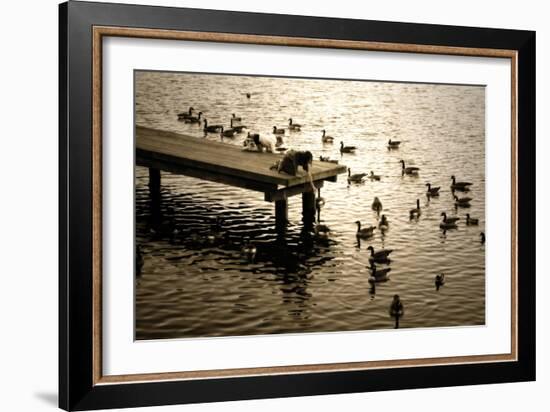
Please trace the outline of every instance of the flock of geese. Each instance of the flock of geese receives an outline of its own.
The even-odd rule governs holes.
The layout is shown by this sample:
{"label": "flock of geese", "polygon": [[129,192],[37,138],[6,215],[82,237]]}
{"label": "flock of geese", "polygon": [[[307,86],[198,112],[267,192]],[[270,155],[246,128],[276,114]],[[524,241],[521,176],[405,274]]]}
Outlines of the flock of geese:
{"label": "flock of geese", "polygon": [[[218,124],[209,124],[207,119],[203,117],[203,112],[199,111],[196,116],[194,107],[189,107],[188,111],[177,114],[178,120],[190,124],[202,125],[205,138],[210,133],[219,133],[221,138],[232,137],[243,132],[248,127],[242,123],[242,118],[232,113],[228,127]],[[392,249],[385,249],[375,250],[373,246],[366,248],[370,253],[368,269],[370,273],[368,281],[371,286],[371,291],[375,292],[376,284],[388,281],[389,277]],[[362,226],[361,221],[356,221],[357,228],[356,235],[357,239],[370,239],[374,236],[375,230],[379,230],[383,233],[390,228],[387,217],[383,214],[380,216],[383,206],[379,198],[375,197],[371,206],[380,218],[377,226]],[[456,192],[468,193],[473,183],[464,181],[458,181],[454,175],[451,178],[450,191],[454,201],[455,209],[462,208],[469,208],[473,199],[467,196],[459,197]],[[444,233],[458,228],[459,221],[464,220],[466,226],[475,226],[479,225],[479,219],[472,217],[467,212],[464,219],[457,216],[448,216],[444,210],[440,215],[442,219],[438,226]],[[284,151],[282,136],[288,131],[297,132],[301,131],[302,125],[289,118],[287,128],[273,126],[272,133],[276,138],[279,151]],[[381,181],[381,176],[376,174],[371,170],[369,174],[365,173],[352,173],[349,167],[347,179],[349,185],[363,183],[366,178],[372,181]],[[404,314],[404,306],[398,294],[394,296],[390,306],[389,313],[395,320],[396,327],[398,327],[399,320]],[[419,167],[407,165],[404,160],[399,160],[402,176],[418,177],[420,171]],[[314,229],[316,237],[326,240],[330,234],[330,228],[318,222]],[[441,188],[427,181],[425,194],[428,198],[439,197]],[[409,210],[409,220],[420,220],[422,213],[420,199],[416,199],[416,207]],[[256,252],[255,244],[249,240],[243,243],[242,252],[245,256],[254,256]],[[356,146],[346,145],[340,140],[340,154],[354,154],[358,150]],[[441,273],[435,276],[434,283],[437,291],[445,284],[445,274]],[[389,139],[386,146],[389,151],[399,150],[402,142]],[[323,128],[321,138],[322,143],[332,144],[336,139],[331,136]],[[338,163],[338,161],[320,155],[319,161]],[[480,232],[479,236],[481,245],[485,243],[485,232]],[[248,132],[247,139],[251,139],[260,134]],[[322,206],[323,200],[320,196],[317,200],[318,210]],[[142,263],[142,256],[140,251],[138,255]]]}

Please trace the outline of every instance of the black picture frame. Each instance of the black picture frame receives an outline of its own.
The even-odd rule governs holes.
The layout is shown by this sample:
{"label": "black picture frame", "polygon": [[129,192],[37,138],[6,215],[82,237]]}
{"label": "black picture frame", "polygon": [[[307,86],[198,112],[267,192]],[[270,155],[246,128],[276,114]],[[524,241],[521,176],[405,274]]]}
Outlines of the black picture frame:
{"label": "black picture frame", "polygon": [[[535,80],[535,32],[525,31],[296,16],[69,1],[59,6],[59,289],[59,406],[66,410],[83,410],[314,395],[525,381],[535,380]],[[163,381],[96,385],[93,378],[93,288],[92,265],[93,255],[92,188],[92,39],[94,26],[105,26],[311,38],[474,48],[513,50],[517,52],[517,214],[517,241],[519,245],[517,259],[517,361],[472,363],[451,365],[405,367],[347,371],[317,372],[207,379]]]}

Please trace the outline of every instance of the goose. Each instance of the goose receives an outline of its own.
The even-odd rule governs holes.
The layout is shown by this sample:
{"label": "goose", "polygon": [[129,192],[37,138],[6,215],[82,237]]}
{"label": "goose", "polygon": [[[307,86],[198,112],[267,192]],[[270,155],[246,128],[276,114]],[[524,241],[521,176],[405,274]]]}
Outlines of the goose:
{"label": "goose", "polygon": [[402,164],[402,174],[412,175],[416,175],[420,169],[417,167],[405,167],[405,163],[403,159],[398,162]]}
{"label": "goose", "polygon": [[390,139],[389,138],[388,144],[388,148],[393,149],[399,148],[399,146],[401,142],[399,141],[393,141]]}
{"label": "goose", "polygon": [[390,249],[382,249],[375,252],[374,247],[370,246],[366,249],[370,251],[370,260],[377,263],[385,263],[389,261],[389,256],[392,252],[394,250]]}
{"label": "goose", "polygon": [[230,120],[230,127],[234,129],[236,132],[237,133],[242,133],[243,129],[247,128],[246,127],[245,125],[239,125],[235,126],[234,124],[234,120],[232,117]]}
{"label": "goose", "polygon": [[204,125],[203,130],[207,133],[219,132],[224,127],[221,125],[208,125],[208,121],[205,117],[204,121]]}
{"label": "goose", "polygon": [[427,189],[427,195],[430,196],[439,196],[439,193],[440,187],[432,187],[430,183],[426,183]]}
{"label": "goose", "polygon": [[435,282],[436,290],[439,290],[441,286],[443,286],[445,282],[445,275],[443,274],[439,274],[435,276]]}
{"label": "goose", "polygon": [[485,244],[486,238],[486,237],[484,232],[480,232],[480,242],[481,244]]}
{"label": "goose", "polygon": [[196,110],[192,107],[189,107],[188,112],[184,112],[178,113],[178,120],[183,120],[192,116],[193,111]]}
{"label": "goose", "polygon": [[330,235],[330,229],[327,225],[321,224],[317,224],[314,228],[314,236],[319,239],[328,239]]}
{"label": "goose", "polygon": [[456,222],[448,221],[443,220],[440,224],[440,228],[444,230],[457,229],[457,225]]}
{"label": "goose", "polygon": [[327,162],[337,164],[340,162],[337,160],[330,159],[330,157],[326,156],[319,156],[319,160],[322,162]]}
{"label": "goose", "polygon": [[420,202],[418,198],[416,201],[416,208],[411,209],[409,213],[411,219],[416,217],[417,219],[421,214]]}
{"label": "goose", "polygon": [[470,201],[473,199],[469,197],[459,198],[455,195],[453,195],[453,196],[455,200],[455,204],[456,206],[465,207],[469,207],[470,205]]}
{"label": "goose", "polygon": [[351,174],[351,168],[348,168],[348,183],[352,182],[355,183],[361,183],[366,175],[365,173]]}
{"label": "goose", "polygon": [[370,180],[380,181],[381,177],[379,175],[375,175],[371,169],[370,174],[368,177]]}
{"label": "goose", "polygon": [[241,250],[242,255],[248,260],[250,261],[254,261],[256,255],[257,249],[255,245],[255,244],[250,242],[249,238],[246,238],[243,243]]}
{"label": "goose", "polygon": [[236,117],[235,113],[232,113],[232,120],[234,121],[241,122],[242,120],[242,118],[240,117]]}
{"label": "goose", "polygon": [[479,219],[475,218],[471,218],[469,213],[467,213],[466,216],[466,224],[469,225],[478,225],[479,223]]}
{"label": "goose", "polygon": [[400,299],[399,295],[395,294],[393,298],[389,311],[391,317],[398,318],[402,317],[404,314],[404,306]]}
{"label": "goose", "polygon": [[322,137],[322,142],[325,143],[333,143],[334,139],[332,136],[326,135],[326,130],[324,129],[321,131],[323,132]]}
{"label": "goose", "polygon": [[285,130],[282,128],[278,128],[275,126],[273,126],[273,134],[279,135],[283,135],[285,134]]}
{"label": "goose", "polygon": [[368,238],[372,236],[373,236],[375,228],[374,226],[370,226],[366,228],[361,228],[361,222],[359,221],[354,222],[357,224],[357,229],[356,236],[360,238]]}
{"label": "goose", "polygon": [[385,215],[382,215],[380,220],[379,223],[379,229],[383,231],[388,229],[389,228],[389,224],[387,219]]}
{"label": "goose", "polygon": [[211,227],[210,231],[206,236],[207,241],[212,244],[216,243],[224,238],[224,233],[222,227],[222,221],[223,221],[221,217],[217,216],[215,220],[214,224],[211,225]]}
{"label": "goose", "polygon": [[252,94],[248,92],[247,94],[246,92],[246,96],[249,100],[250,99]]}
{"label": "goose", "polygon": [[452,181],[451,188],[452,190],[463,191],[468,191],[470,186],[473,184],[469,182],[457,182],[455,177],[454,175],[450,177]]}
{"label": "goose", "polygon": [[461,219],[458,217],[447,217],[446,212],[443,212],[439,215],[443,217],[443,222],[445,223],[452,224],[456,224],[457,221]]}
{"label": "goose", "polygon": [[353,153],[358,149],[354,146],[344,146],[344,142],[342,141],[341,141],[340,146],[340,152],[343,153]]}
{"label": "goose", "polygon": [[371,206],[374,211],[380,212],[381,211],[383,207],[381,202],[379,198],[377,197],[375,197]]}
{"label": "goose", "polygon": [[298,131],[300,131],[302,126],[300,124],[294,123],[292,118],[289,118],[289,130]]}
{"label": "goose", "polygon": [[388,267],[382,269],[378,269],[374,262],[370,262],[370,267],[367,268],[371,270],[371,278],[369,278],[369,282],[384,282],[389,280],[389,275],[388,275],[392,268]]}
{"label": "goose", "polygon": [[220,132],[220,136],[223,140],[223,137],[234,137],[234,136],[236,133],[234,129],[232,128],[225,129],[222,127]]}
{"label": "goose", "polygon": [[195,124],[200,124],[201,122],[201,117],[203,113],[201,112],[199,112],[197,117],[191,116],[184,119],[185,124],[186,123]]}

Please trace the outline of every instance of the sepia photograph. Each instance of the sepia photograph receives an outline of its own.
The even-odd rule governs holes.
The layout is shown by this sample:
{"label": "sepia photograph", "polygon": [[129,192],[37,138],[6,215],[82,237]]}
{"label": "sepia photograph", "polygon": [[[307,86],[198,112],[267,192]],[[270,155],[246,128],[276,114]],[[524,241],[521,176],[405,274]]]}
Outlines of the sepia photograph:
{"label": "sepia photograph", "polygon": [[485,228],[485,85],[470,84],[432,84],[349,79],[306,78],[134,70],[135,171],[135,340],[363,331],[387,329],[465,327],[486,324]]}

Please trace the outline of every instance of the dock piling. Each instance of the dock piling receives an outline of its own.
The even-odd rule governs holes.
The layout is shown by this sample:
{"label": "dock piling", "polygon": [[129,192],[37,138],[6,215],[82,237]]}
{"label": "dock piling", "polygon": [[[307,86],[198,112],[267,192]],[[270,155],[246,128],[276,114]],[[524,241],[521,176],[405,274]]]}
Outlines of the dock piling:
{"label": "dock piling", "polygon": [[275,202],[275,222],[276,230],[279,232],[286,230],[288,219],[288,199],[281,199],[276,201]]}

